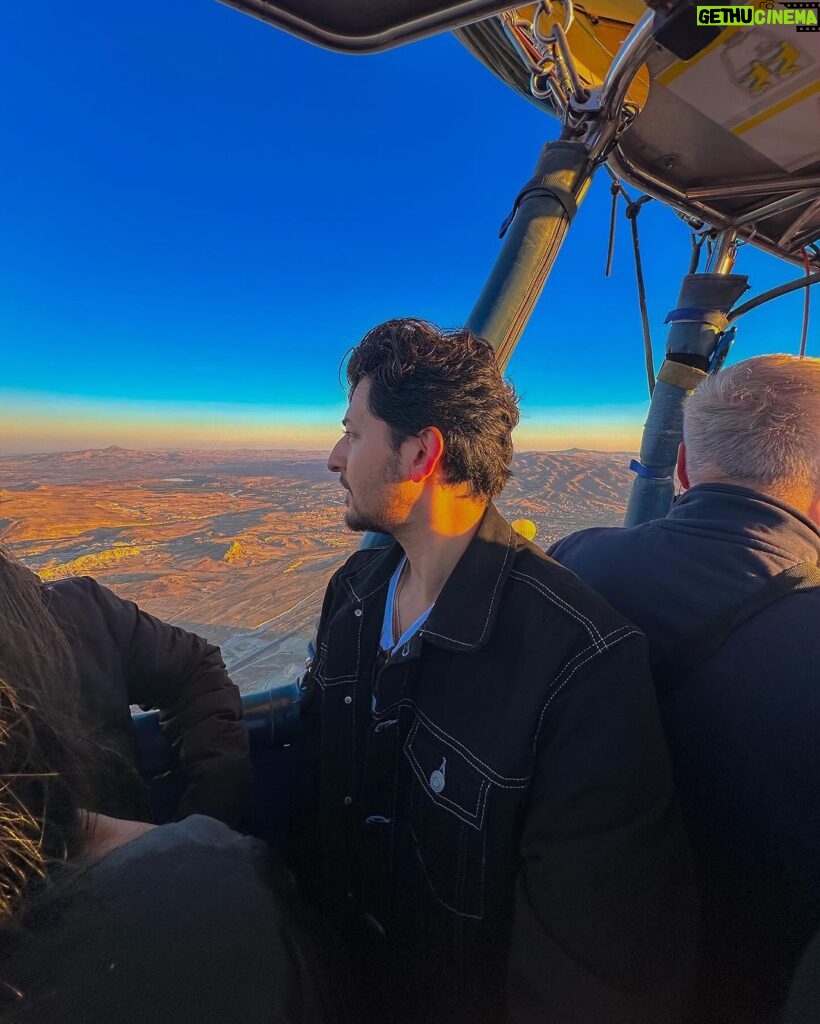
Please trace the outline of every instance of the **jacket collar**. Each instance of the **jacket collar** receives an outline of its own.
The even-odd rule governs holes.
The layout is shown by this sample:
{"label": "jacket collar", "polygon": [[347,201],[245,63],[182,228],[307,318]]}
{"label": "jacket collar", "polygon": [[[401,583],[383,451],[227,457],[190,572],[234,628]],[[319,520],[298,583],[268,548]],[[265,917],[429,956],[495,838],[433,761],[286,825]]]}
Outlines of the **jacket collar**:
{"label": "jacket collar", "polygon": [[[511,568],[518,542],[525,543],[497,511],[490,503],[475,535],[446,582],[429,617],[418,635],[431,643],[441,647],[462,652],[480,648],[492,633],[505,583]],[[355,602],[359,604],[383,588],[385,596],[389,580],[404,553],[396,542],[380,550],[358,571],[343,574],[343,578]]]}
{"label": "jacket collar", "polygon": [[691,488],[680,497],[662,523],[667,526],[736,539],[738,543],[761,550],[767,550],[797,562],[820,563],[820,529],[798,510],[772,496],[743,487],[725,484],[702,484]]}

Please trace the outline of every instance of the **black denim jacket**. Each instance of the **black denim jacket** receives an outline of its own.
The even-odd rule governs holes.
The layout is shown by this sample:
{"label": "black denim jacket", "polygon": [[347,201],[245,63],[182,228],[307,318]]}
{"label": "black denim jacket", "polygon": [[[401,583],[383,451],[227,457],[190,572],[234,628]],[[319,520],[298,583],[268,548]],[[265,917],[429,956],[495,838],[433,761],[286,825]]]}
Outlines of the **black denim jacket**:
{"label": "black denim jacket", "polygon": [[464,1022],[530,1021],[545,1024],[662,1024],[680,1019],[693,957],[694,903],[689,857],[680,827],[642,635],[580,581],[522,538],[490,506],[475,537],[448,580],[422,630],[384,663],[376,656],[389,580],[403,553],[398,545],[355,553],[333,577],[325,597],[314,662],[305,679],[303,722],[304,787],[294,866],[305,888],[346,935],[367,1021]]}

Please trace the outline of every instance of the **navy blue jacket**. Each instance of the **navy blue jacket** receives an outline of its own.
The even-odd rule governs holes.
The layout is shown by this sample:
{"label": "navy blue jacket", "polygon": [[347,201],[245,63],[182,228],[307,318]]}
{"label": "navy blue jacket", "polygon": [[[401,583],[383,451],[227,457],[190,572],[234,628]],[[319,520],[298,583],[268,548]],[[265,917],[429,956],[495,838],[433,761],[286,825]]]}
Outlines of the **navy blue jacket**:
{"label": "navy blue jacket", "polygon": [[[672,694],[665,692],[663,678],[656,681],[679,792],[696,855],[704,903],[704,993],[711,1006],[703,1019],[747,1023],[772,1020],[802,950],[820,923],[820,589],[791,594],[765,609],[738,629],[711,660]],[[798,562],[820,562],[820,531],[805,516],[773,498],[735,486],[699,485],[682,496],[666,518],[631,528],[591,529],[554,544],[550,553],[594,588],[646,633],[654,662],[668,652],[677,639],[749,597],[767,578]]]}

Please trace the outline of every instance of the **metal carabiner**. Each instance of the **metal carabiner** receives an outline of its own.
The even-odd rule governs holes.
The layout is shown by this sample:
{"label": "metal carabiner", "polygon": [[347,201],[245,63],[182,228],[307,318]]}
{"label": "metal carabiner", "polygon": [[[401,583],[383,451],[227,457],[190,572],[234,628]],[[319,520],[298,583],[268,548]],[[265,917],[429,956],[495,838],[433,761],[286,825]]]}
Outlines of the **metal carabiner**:
{"label": "metal carabiner", "polygon": [[[543,45],[550,45],[556,43],[556,37],[553,29],[548,36],[543,34],[539,26],[542,15],[550,18],[553,12],[553,7],[550,0],[540,0],[535,12],[532,22],[532,33],[534,38]],[[564,21],[562,27],[564,34],[568,32],[574,21],[574,5],[573,0],[561,0],[564,7]]]}

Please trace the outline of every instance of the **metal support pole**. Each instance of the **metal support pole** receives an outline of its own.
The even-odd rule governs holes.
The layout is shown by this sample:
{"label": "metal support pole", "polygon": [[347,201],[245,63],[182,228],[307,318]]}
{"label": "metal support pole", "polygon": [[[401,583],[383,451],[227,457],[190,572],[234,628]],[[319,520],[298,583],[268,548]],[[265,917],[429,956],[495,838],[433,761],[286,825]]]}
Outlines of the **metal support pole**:
{"label": "metal support pole", "polygon": [[657,16],[648,10],[638,21],[619,50],[600,89],[568,98],[568,106],[564,111],[564,138],[544,146],[533,176],[518,195],[510,217],[502,228],[503,246],[485,286],[467,322],[467,327],[494,345],[500,365],[505,366],[517,344],[548,277],[576,211],[587,190],[596,169],[602,164],[624,126],[623,109],[629,86],[652,48]]}
{"label": "metal support pole", "polygon": [[[600,89],[571,98],[564,112],[564,138],[544,145],[533,176],[521,190],[500,232],[505,242],[466,326],[494,346],[500,367],[505,367],[517,344],[541,292],[577,210],[591,182],[594,172],[603,163],[625,125],[622,112],[629,87],[653,46],[657,15],[648,10],[637,22],[622,45]],[[380,535],[366,534],[362,547],[376,546],[385,540]]]}
{"label": "metal support pole", "polygon": [[729,274],[733,266],[737,250],[737,234],[735,230],[729,229],[718,234],[714,249],[707,263],[706,272],[717,274]]}
{"label": "metal support pole", "polygon": [[636,474],[625,519],[626,527],[667,516],[674,499],[674,473],[679,445],[683,435],[683,409],[685,400],[714,368],[714,356],[719,341],[729,322],[727,315],[732,306],[748,287],[747,276],[729,274],[735,253],[736,243],[734,232],[725,232],[718,240],[710,265],[715,268],[710,272],[684,276],[676,308],[668,316],[666,322],[671,324],[667,340],[665,360],[659,372],[644,429],[639,460],[633,460],[631,467]]}
{"label": "metal support pole", "polygon": [[579,142],[557,141],[544,145],[532,179],[523,188],[516,200],[510,217],[502,229],[504,244],[491,273],[467,321],[469,329],[493,344],[501,367],[506,365],[541,293],[580,202],[592,178],[592,170],[586,145]]}

